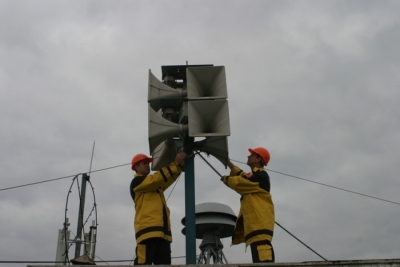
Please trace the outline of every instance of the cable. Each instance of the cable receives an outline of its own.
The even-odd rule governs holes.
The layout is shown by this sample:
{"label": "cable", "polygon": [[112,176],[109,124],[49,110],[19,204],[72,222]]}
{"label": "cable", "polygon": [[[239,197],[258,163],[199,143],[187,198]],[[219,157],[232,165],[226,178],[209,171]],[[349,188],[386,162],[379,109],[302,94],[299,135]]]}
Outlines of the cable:
{"label": "cable", "polygon": [[[298,179],[310,182],[328,187],[329,187],[340,190],[355,194],[375,199],[382,201],[388,202],[394,204],[400,205],[400,203],[372,196],[357,192],[341,188],[325,184],[317,182],[303,178],[297,176],[291,175],[276,171],[274,171],[270,169],[265,169],[271,172],[277,173],[283,175]],[[231,160],[233,161],[245,164],[246,163],[238,161],[234,160]]]}
{"label": "cable", "polygon": [[75,180],[78,180],[78,175],[76,175],[73,180],[71,184],[68,192],[65,206],[64,217],[64,228],[63,226],[64,233],[65,251],[65,260],[64,265],[68,260],[69,262],[69,249],[72,244],[72,242],[70,246],[68,246],[68,242],[67,238],[68,236],[67,234],[68,230],[67,217],[68,204],[70,193],[72,192],[71,190]]}
{"label": "cable", "polygon": [[292,234],[277,222],[275,220],[275,224],[277,224],[279,226],[285,231],[293,237],[302,244],[312,251],[320,257],[326,261],[329,261],[323,257],[315,251],[312,249],[310,247],[300,240],[295,236]]}
{"label": "cable", "polygon": [[223,176],[208,162],[197,150],[196,153],[196,154],[200,156],[214,171],[221,177]]}
{"label": "cable", "polygon": [[[66,176],[53,179],[46,180],[38,182],[21,185],[17,186],[0,189],[0,191],[3,191],[18,188],[27,186],[34,185],[42,183],[54,181],[69,178],[74,177],[83,173],[78,173],[80,174]],[[123,164],[96,170],[90,172],[92,173],[107,170],[124,166],[129,165],[131,165],[131,163],[126,163],[128,164]]]}
{"label": "cable", "polygon": [[2,191],[18,188],[22,187],[27,186],[43,183],[57,180],[69,178],[76,176],[77,175],[71,175],[69,176],[68,176],[52,179],[38,182],[26,184],[12,187],[0,189],[0,191]]}
{"label": "cable", "polygon": [[177,178],[175,182],[174,181],[174,185],[166,200],[167,203],[168,200],[175,188],[177,183],[178,183],[179,179],[181,175],[181,173]]}
{"label": "cable", "polygon": [[[400,203],[398,202],[388,200],[372,196],[357,192],[337,187],[317,182],[296,176],[277,171],[271,170],[272,169],[267,169],[265,170],[283,175],[298,179],[317,184],[325,186],[344,191],[351,193],[356,194],[367,197],[386,202],[394,204],[400,205]],[[32,183],[17,186],[0,189],[0,191],[2,191],[23,187],[48,182],[74,177],[76,175],[68,175],[70,176],[66,176],[58,178]],[[92,171],[90,172],[92,173],[107,170],[124,166],[129,165],[131,165],[131,163],[128,163],[124,164],[116,165],[114,166],[105,168]],[[239,161],[230,159],[232,161],[244,164],[246,163]],[[214,168],[210,165],[214,170],[215,172],[215,168]],[[76,174],[79,175],[81,174]]]}
{"label": "cable", "polygon": [[187,257],[185,256],[177,256],[173,257],[172,255],[171,259],[185,258]]}
{"label": "cable", "polygon": [[105,168],[92,171],[90,172],[92,173],[102,171],[111,169],[120,167],[125,166],[133,164],[131,162],[129,163],[117,165],[110,167]]}
{"label": "cable", "polygon": [[101,261],[102,262],[108,264],[106,265],[111,265],[107,262],[109,261],[104,261],[103,259],[96,255],[95,256],[95,257],[100,259]]}

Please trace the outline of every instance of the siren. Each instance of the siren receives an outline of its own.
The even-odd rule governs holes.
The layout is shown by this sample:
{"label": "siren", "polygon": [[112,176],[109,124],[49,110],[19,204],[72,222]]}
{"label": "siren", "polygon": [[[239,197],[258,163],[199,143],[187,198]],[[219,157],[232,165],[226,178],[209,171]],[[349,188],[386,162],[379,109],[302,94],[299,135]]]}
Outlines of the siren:
{"label": "siren", "polygon": [[176,154],[177,154],[179,150],[183,148],[183,142],[182,140],[173,138],[170,138],[160,143],[151,154],[153,159],[153,160],[151,167],[152,171],[156,171],[168,165],[175,160]]}
{"label": "siren", "polygon": [[188,129],[188,125],[174,123],[162,117],[161,110],[159,112],[155,112],[149,103],[148,112],[149,123],[148,127],[149,137],[149,142],[150,152],[152,153],[157,146],[165,140],[169,138],[175,137],[182,133],[186,132]]}
{"label": "siren", "polygon": [[195,142],[195,145],[196,149],[200,151],[213,156],[217,159],[227,168],[228,160],[228,144],[227,137],[223,136],[224,137],[208,137],[203,140]]}
{"label": "siren", "polygon": [[183,104],[187,112],[189,128],[189,137],[195,137],[228,136],[230,135],[229,113],[227,98],[227,87],[226,82],[225,67],[221,66],[206,66],[204,67],[189,67],[186,69],[187,87],[187,95],[188,101]]}
{"label": "siren", "polygon": [[197,99],[227,99],[227,87],[226,82],[225,67],[223,66],[213,67],[215,66],[208,66],[204,67],[190,67],[186,69],[187,84],[188,100]]}
{"label": "siren", "polygon": [[211,100],[205,101],[201,100],[199,101],[188,101],[188,113],[189,135],[191,137],[200,137],[223,136],[230,136],[230,130],[228,100]]}
{"label": "siren", "polygon": [[208,65],[192,65],[190,66],[162,66],[164,83],[157,79],[149,69],[148,98],[148,113],[149,141],[150,153],[154,158],[159,157],[159,163],[151,165],[153,170],[168,164],[172,161],[170,157],[175,156],[174,146],[170,140],[179,138],[183,140],[187,137],[205,137],[205,140],[198,142],[198,149],[215,157],[226,167],[228,160],[227,138],[230,134],[229,111],[227,97],[227,89],[225,67]]}
{"label": "siren", "polygon": [[157,112],[160,108],[170,108],[179,109],[182,104],[183,100],[187,94],[186,90],[179,89],[175,89],[163,83],[156,78],[149,69],[148,97],[148,102],[153,109]]}

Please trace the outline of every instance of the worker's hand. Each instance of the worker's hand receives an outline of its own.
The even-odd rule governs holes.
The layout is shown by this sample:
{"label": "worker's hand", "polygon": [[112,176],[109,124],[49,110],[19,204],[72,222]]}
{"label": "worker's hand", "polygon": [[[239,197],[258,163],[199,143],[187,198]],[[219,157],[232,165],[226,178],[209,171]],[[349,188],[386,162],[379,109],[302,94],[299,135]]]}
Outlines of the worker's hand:
{"label": "worker's hand", "polygon": [[222,176],[220,180],[226,185],[227,185],[229,177],[230,176]]}
{"label": "worker's hand", "polygon": [[175,165],[179,166],[177,165],[179,165],[183,166],[184,164],[184,160],[186,159],[187,155],[185,152],[181,152],[177,153],[177,154],[174,161]]}

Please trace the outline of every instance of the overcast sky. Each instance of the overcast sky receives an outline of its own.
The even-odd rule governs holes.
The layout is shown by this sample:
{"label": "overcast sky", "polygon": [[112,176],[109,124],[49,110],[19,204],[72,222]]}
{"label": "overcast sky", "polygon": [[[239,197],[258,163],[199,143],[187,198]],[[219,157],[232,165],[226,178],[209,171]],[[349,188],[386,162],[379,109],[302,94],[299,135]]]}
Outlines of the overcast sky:
{"label": "overcast sky", "polygon": [[[124,164],[119,167],[93,173],[91,177],[97,208],[98,225],[97,260],[129,260],[134,258],[135,242],[133,224],[134,206],[128,189],[133,173],[128,164],[135,153],[149,154],[147,104],[148,70],[161,80],[161,65],[208,64],[225,67],[227,83],[231,134],[228,139],[230,157],[245,171],[249,170],[245,164],[249,148],[264,146],[272,153],[268,167],[277,222],[326,259],[338,260],[399,258],[400,236],[400,152],[400,1],[187,1],[33,1],[5,0],[0,2],[0,190],[0,261],[55,261],[58,230],[63,227],[67,205],[72,235],[76,234],[77,223],[78,187],[74,184],[66,206],[73,175],[89,171],[93,144],[95,140],[92,171]],[[195,157],[196,203],[216,202],[228,205],[236,214],[239,210],[239,195],[222,184],[217,174],[200,158]],[[185,237],[180,233],[183,227],[185,182],[183,173],[174,188],[166,192],[171,213],[173,237],[172,257],[185,256]],[[277,262],[317,261],[322,259],[276,225],[273,242]],[[230,237],[223,240],[225,257],[232,263],[251,263],[250,249],[243,244],[230,247]],[[86,196],[85,220],[93,206],[94,197],[89,185]],[[209,161],[222,175],[229,172],[217,161],[210,157]],[[8,188],[68,176],[72,177],[34,185],[4,190]],[[329,185],[386,200],[380,200],[321,185]],[[172,264],[185,264],[185,258],[174,258]],[[88,231],[94,217],[90,216],[84,230]],[[70,258],[74,258],[74,248],[70,248]],[[300,177],[317,183],[299,179],[287,175]]]}

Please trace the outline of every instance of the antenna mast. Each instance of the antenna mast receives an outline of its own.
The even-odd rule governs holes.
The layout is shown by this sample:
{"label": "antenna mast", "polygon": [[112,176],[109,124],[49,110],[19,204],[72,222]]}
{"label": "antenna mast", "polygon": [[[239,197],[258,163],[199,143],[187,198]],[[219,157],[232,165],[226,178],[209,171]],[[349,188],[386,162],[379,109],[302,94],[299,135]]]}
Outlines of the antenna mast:
{"label": "antenna mast", "polygon": [[91,162],[90,161],[89,175],[85,174],[86,173],[82,174],[81,189],[80,198],[80,202],[78,218],[77,234],[76,239],[75,254],[75,258],[79,258],[81,251],[81,245],[83,226],[83,218],[85,202],[86,188],[86,183],[90,178],[91,171],[94,152],[95,145],[95,141],[94,141],[92,149]]}

